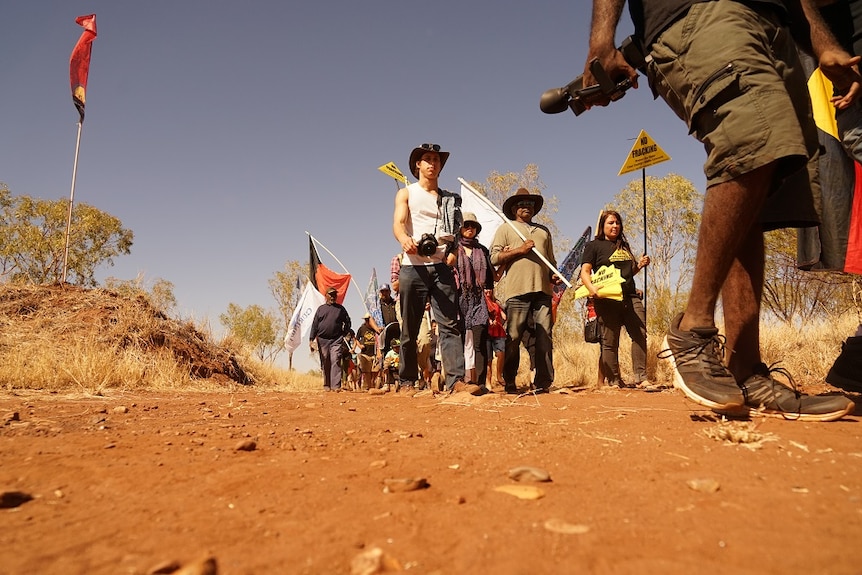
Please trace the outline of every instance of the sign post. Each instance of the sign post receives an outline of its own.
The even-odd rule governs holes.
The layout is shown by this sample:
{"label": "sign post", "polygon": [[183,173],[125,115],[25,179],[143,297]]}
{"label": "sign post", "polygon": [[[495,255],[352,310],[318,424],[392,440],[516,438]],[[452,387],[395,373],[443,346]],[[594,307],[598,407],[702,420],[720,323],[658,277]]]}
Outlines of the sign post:
{"label": "sign post", "polygon": [[[641,130],[635,142],[618,174],[623,175],[641,168],[642,174],[643,214],[644,236],[644,252],[648,254],[647,243],[647,222],[646,191],[645,168],[671,159],[645,131]],[[646,310],[646,270],[644,270],[643,292],[644,296],[644,307]]]}

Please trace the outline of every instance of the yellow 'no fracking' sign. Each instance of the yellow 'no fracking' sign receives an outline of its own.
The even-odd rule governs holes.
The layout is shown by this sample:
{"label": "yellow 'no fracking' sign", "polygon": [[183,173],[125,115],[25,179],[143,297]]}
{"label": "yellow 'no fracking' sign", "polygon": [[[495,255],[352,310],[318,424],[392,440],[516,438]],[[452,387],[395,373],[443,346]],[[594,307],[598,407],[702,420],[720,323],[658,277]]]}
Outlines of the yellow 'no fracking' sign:
{"label": "yellow 'no fracking' sign", "polygon": [[404,176],[393,162],[390,162],[378,168],[381,172],[397,180],[404,182],[406,186],[409,182],[405,176]]}
{"label": "yellow 'no fracking' sign", "polygon": [[671,159],[643,129],[641,131],[624,164],[617,175],[622,175],[636,170],[645,168]]}

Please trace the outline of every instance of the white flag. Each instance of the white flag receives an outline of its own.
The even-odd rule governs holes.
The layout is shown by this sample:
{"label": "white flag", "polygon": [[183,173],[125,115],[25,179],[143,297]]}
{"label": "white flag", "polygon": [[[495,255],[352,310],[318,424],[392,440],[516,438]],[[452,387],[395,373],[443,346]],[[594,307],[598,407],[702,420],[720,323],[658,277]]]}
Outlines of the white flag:
{"label": "white flag", "polygon": [[502,216],[484,201],[476,196],[474,192],[462,184],[461,189],[461,206],[462,214],[466,212],[473,212],[482,227],[479,238],[480,243],[490,248],[492,242],[496,231],[499,226],[504,223]]}
{"label": "white flag", "polygon": [[325,298],[313,285],[310,281],[308,281],[298,303],[290,320],[287,333],[284,341],[286,350],[291,353],[299,347],[303,339],[307,338],[310,331],[314,315],[318,308],[325,303]]}

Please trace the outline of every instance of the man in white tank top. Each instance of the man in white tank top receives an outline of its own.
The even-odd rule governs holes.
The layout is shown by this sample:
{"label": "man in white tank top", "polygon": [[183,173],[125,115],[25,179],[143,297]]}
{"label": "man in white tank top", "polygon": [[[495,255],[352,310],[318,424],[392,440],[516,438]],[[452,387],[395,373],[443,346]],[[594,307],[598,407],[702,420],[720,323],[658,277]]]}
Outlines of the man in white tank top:
{"label": "man in white tank top", "polygon": [[438,188],[438,176],[450,155],[435,144],[422,144],[411,151],[409,163],[410,170],[418,182],[401,189],[396,193],[393,226],[393,232],[403,251],[399,281],[399,298],[401,313],[401,351],[399,373],[400,392],[408,396],[415,394],[415,383],[420,377],[417,355],[417,341],[426,301],[430,298],[433,316],[437,324],[447,391],[467,391],[474,394],[482,392],[478,386],[465,384],[464,353],[458,322],[458,306],[455,280],[452,270],[444,263],[445,243],[440,208],[443,194],[451,194]]}

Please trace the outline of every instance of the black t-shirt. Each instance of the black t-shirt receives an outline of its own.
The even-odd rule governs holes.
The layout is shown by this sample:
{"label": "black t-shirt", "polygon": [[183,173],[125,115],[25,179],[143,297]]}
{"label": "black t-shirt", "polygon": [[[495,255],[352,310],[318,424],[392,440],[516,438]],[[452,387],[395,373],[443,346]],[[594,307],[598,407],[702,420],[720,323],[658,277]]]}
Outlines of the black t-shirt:
{"label": "black t-shirt", "polygon": [[359,328],[357,332],[356,337],[362,347],[361,353],[365,355],[375,355],[376,332],[367,323],[363,323]]}
{"label": "black t-shirt", "polygon": [[[630,15],[635,28],[635,35],[644,40],[644,45],[647,49],[665,29],[687,11],[691,5],[704,1],[716,1],[714,0],[628,0]],[[747,0],[744,4],[765,4],[777,7],[781,13],[787,13],[782,0]]]}
{"label": "black t-shirt", "polygon": [[623,294],[633,295],[637,292],[633,276],[635,261],[631,253],[621,248],[617,250],[615,242],[604,239],[596,239],[586,245],[582,256],[581,263],[590,263],[593,273],[603,266],[612,265],[620,270],[621,276],[626,280],[622,285]]}

